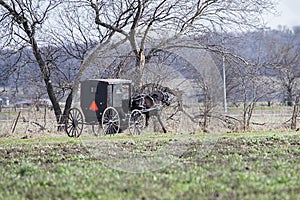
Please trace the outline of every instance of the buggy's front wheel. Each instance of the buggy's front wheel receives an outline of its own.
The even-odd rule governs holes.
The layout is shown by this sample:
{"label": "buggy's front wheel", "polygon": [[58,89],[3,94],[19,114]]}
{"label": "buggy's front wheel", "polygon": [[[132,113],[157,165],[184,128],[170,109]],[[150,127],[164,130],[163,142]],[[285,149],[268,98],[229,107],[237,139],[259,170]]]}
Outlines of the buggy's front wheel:
{"label": "buggy's front wheel", "polygon": [[129,130],[132,136],[133,135],[140,135],[143,130],[144,130],[146,123],[146,119],[144,114],[139,110],[136,109],[131,112],[129,120]]}
{"label": "buggy's front wheel", "polygon": [[119,132],[120,128],[120,118],[118,113],[116,109],[112,107],[109,107],[105,109],[102,116],[102,127],[105,135],[106,134],[115,134]]}
{"label": "buggy's front wheel", "polygon": [[79,109],[75,108],[71,108],[68,113],[67,116],[65,123],[65,130],[68,136],[71,137],[78,137],[81,135],[83,128],[83,116]]}
{"label": "buggy's front wheel", "polygon": [[103,130],[101,124],[92,124],[92,131],[95,137],[96,136],[102,136],[103,134]]}

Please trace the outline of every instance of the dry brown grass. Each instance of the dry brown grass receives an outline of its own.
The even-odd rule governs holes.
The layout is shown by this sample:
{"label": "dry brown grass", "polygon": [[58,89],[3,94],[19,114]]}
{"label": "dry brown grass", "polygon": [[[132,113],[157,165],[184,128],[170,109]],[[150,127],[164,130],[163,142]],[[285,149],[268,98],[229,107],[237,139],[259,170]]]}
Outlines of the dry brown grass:
{"label": "dry brown grass", "polygon": [[[57,125],[53,110],[42,109],[38,111],[33,107],[27,108],[14,110],[13,108],[3,110],[0,114],[0,138],[14,137],[21,138],[32,138],[48,136],[65,136],[66,133],[57,131]],[[252,119],[251,129],[248,131],[259,131],[282,130],[286,130],[290,129],[289,119],[290,117],[288,111],[282,110],[276,111],[263,111],[255,112]],[[196,118],[194,122],[182,113],[178,112],[176,116],[174,116],[170,119],[162,114],[162,120],[169,132],[181,134],[184,133],[197,133],[201,132],[201,123],[196,123],[202,120]],[[227,132],[234,132],[239,130],[240,123],[236,120],[233,124],[229,124],[217,118],[210,118],[209,123],[208,132],[214,133]],[[150,126],[144,131],[149,132],[160,132],[161,128],[154,116],[153,116],[150,120]],[[237,119],[241,119],[240,112],[234,111],[229,111],[227,114]],[[83,135],[91,134],[92,132],[91,126],[85,125],[84,124]],[[129,134],[126,129],[123,134]]]}

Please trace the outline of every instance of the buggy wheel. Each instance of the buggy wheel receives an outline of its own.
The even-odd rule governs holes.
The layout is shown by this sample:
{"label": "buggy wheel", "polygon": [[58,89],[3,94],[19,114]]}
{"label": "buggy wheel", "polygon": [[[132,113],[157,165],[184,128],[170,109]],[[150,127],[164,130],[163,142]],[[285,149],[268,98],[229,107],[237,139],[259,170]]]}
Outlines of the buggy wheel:
{"label": "buggy wheel", "polygon": [[83,128],[83,116],[79,109],[75,108],[71,108],[68,113],[67,118],[65,124],[65,130],[68,136],[71,137],[78,137],[81,135]]}
{"label": "buggy wheel", "polygon": [[93,124],[92,127],[92,131],[95,136],[99,136],[103,135],[103,130],[101,126],[101,124]]}
{"label": "buggy wheel", "polygon": [[136,109],[131,112],[129,120],[129,130],[132,136],[133,135],[140,135],[143,130],[145,127],[146,123],[146,119],[144,114],[139,110]]}
{"label": "buggy wheel", "polygon": [[112,107],[109,107],[105,109],[102,116],[102,127],[105,135],[106,134],[115,134],[119,132],[120,128],[120,118],[118,113],[116,109]]}

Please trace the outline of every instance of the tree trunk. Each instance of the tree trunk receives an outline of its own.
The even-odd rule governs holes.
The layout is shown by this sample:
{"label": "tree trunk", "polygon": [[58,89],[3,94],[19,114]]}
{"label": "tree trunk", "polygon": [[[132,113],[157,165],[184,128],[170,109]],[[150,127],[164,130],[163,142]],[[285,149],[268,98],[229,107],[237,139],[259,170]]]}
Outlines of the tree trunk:
{"label": "tree trunk", "polygon": [[209,114],[206,110],[204,113],[203,119],[204,117],[203,125],[202,129],[204,133],[207,133],[208,131],[208,124],[209,126],[208,115]]}
{"label": "tree trunk", "polygon": [[250,130],[250,122],[252,117],[253,111],[255,107],[255,103],[253,102],[252,101],[248,107],[247,112],[247,116],[246,129],[249,130]]}
{"label": "tree trunk", "polygon": [[293,106],[293,101],[292,88],[288,88],[287,93],[288,91],[287,98],[287,106],[291,106],[289,107]]}
{"label": "tree trunk", "polygon": [[61,121],[60,120],[61,114],[61,110],[57,99],[55,94],[48,70],[46,65],[43,59],[37,44],[34,38],[32,36],[31,38],[31,42],[34,55],[39,65],[41,73],[42,73],[43,79],[46,85],[47,93],[51,102],[53,106],[53,107],[57,122]]}
{"label": "tree trunk", "polygon": [[247,111],[247,106],[245,101],[244,100],[243,107],[243,121],[242,119],[243,130],[245,133],[246,129],[246,125]]}
{"label": "tree trunk", "polygon": [[134,79],[133,81],[135,85],[138,89],[139,91],[141,87],[142,87],[144,83],[143,82],[145,66],[145,55],[144,50],[140,50],[136,56],[136,61],[135,68],[136,66]]}
{"label": "tree trunk", "polygon": [[70,108],[71,109],[73,97],[73,91],[72,89],[68,96],[66,100],[66,103],[64,109],[62,116],[61,114],[58,120],[58,126],[57,130],[60,131],[64,131],[65,129],[65,123],[69,113]]}
{"label": "tree trunk", "polygon": [[295,102],[292,116],[291,121],[291,128],[292,130],[296,130],[297,126],[297,119],[299,111],[299,100],[300,96],[299,95],[296,99],[296,102]]}

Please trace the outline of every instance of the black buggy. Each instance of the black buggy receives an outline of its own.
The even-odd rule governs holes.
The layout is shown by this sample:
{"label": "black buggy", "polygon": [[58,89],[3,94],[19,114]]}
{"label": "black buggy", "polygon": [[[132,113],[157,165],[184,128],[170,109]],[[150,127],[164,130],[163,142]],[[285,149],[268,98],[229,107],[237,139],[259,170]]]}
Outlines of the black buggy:
{"label": "black buggy", "polygon": [[129,128],[130,134],[140,134],[144,128],[146,123],[144,112],[147,111],[142,108],[144,107],[132,108],[131,86],[131,81],[122,79],[92,79],[81,82],[80,93],[80,109],[76,108],[71,108],[68,113],[65,123],[65,130],[69,137],[79,137],[81,134],[83,129],[83,125],[92,125],[92,129],[95,134],[103,133],[104,134],[115,134]]}

